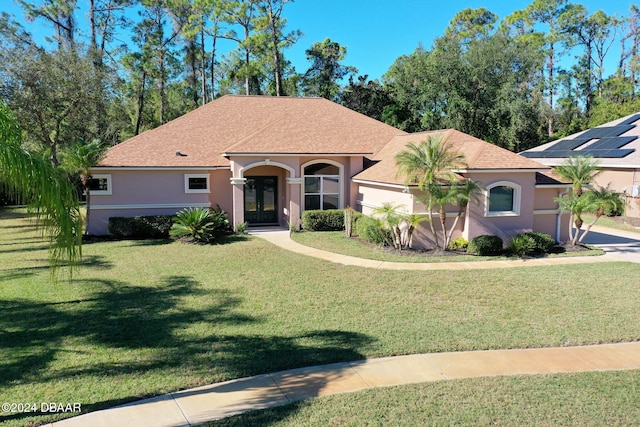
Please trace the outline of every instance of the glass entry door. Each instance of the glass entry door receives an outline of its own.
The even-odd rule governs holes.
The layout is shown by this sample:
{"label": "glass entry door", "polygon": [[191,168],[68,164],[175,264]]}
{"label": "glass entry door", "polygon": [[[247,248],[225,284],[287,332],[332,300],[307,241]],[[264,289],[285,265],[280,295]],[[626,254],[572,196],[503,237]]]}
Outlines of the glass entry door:
{"label": "glass entry door", "polygon": [[249,224],[273,224],[278,223],[277,190],[277,177],[273,176],[258,176],[254,177],[246,177],[246,181],[244,191],[244,215],[245,221]]}

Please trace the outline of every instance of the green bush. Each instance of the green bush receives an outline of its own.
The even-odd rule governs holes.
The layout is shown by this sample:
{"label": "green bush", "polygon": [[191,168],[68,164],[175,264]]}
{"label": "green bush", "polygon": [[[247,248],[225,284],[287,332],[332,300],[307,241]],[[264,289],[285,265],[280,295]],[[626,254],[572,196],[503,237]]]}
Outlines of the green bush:
{"label": "green bush", "polygon": [[520,257],[531,255],[535,253],[536,247],[536,243],[533,237],[524,233],[514,236],[511,240],[508,249],[511,253]]}
{"label": "green bush", "polygon": [[449,247],[449,249],[456,250],[467,250],[469,243],[467,240],[462,237],[460,237],[450,242]]}
{"label": "green bush", "polygon": [[609,204],[605,207],[604,214],[604,215],[608,217],[621,216],[624,214],[624,204],[621,205],[619,209]]}
{"label": "green bush", "polygon": [[493,235],[482,235],[473,238],[469,243],[467,250],[467,252],[483,256],[496,255],[502,253],[503,247],[503,242],[501,238],[497,236]]}
{"label": "green bush", "polygon": [[109,234],[114,237],[120,239],[149,239],[168,238],[173,223],[172,221],[173,215],[158,215],[154,216],[117,217],[109,218],[108,226]]}
{"label": "green bush", "polygon": [[523,234],[530,237],[535,241],[534,254],[544,254],[551,253],[556,245],[555,239],[550,235],[546,233],[536,232],[528,232]]}
{"label": "green bush", "polygon": [[344,212],[340,208],[335,210],[308,210],[303,212],[302,217],[302,229],[309,231],[340,231],[344,230]]}
{"label": "green bush", "polygon": [[380,220],[364,215],[357,217],[354,229],[357,236],[361,239],[374,244],[382,246],[387,242],[389,237]]}
{"label": "green bush", "polygon": [[215,239],[216,234],[231,232],[231,229],[227,214],[218,207],[218,209],[198,208],[187,208],[177,213],[172,227],[169,234],[173,237],[186,238],[192,242],[203,243],[208,243]]}

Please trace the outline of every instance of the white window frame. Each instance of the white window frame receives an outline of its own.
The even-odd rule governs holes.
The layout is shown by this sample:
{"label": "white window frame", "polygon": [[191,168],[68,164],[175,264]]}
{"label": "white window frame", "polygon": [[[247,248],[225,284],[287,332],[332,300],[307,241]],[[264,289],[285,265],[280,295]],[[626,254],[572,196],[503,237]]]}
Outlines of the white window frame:
{"label": "white window frame", "polygon": [[[305,193],[305,178],[310,177],[338,177],[339,182],[338,183],[339,188],[338,197],[338,209],[343,209],[344,177],[344,167],[341,163],[327,159],[315,159],[301,165],[302,182],[301,189],[301,198],[302,212],[306,210],[305,195],[310,194],[319,194],[317,193]],[[338,175],[305,175],[305,169],[310,165],[325,163],[337,167],[339,171]],[[321,179],[320,204],[322,208],[323,202],[322,197],[324,194],[322,186],[323,184]],[[326,193],[329,194],[336,194],[334,193]]]}
{"label": "white window frame", "polygon": [[[210,174],[185,174],[184,179],[185,193],[190,194],[197,194],[210,193]],[[189,189],[189,180],[192,178],[206,178],[206,189]]]}
{"label": "white window frame", "polygon": [[[505,181],[501,181],[490,184],[486,187],[485,198],[485,217],[507,217],[520,216],[521,202],[521,186],[513,182]],[[500,186],[508,187],[513,190],[513,201],[512,210],[508,211],[490,211],[490,195],[492,189]]]}
{"label": "white window frame", "polygon": [[91,196],[112,195],[112,185],[111,174],[92,174],[91,179],[101,180],[102,179],[106,180],[107,190],[90,190],[90,192]]}

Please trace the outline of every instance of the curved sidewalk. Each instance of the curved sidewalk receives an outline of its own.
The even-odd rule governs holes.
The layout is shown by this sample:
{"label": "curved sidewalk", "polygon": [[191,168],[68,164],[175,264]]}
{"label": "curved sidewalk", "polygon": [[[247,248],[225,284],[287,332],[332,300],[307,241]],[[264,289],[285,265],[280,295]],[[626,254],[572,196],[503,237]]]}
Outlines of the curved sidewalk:
{"label": "curved sidewalk", "polygon": [[[576,264],[589,264],[599,262],[622,261],[630,261],[618,257],[615,252],[607,252],[601,256],[587,256],[544,258],[537,258],[510,260],[459,262],[413,263],[379,261],[338,254],[300,244],[292,240],[289,231],[279,228],[268,228],[264,229],[252,229],[249,234],[262,238],[275,245],[287,250],[332,262],[347,265],[378,269],[397,270],[417,270],[421,271],[438,270],[458,270],[487,269]],[[640,246],[640,234],[622,232],[627,239],[630,234]],[[608,233],[617,231],[616,230],[593,227],[593,229]],[[640,262],[640,254],[639,252],[636,262]]]}
{"label": "curved sidewalk", "polygon": [[117,426],[124,425],[158,427],[190,426],[254,410],[263,409],[319,396],[358,391],[370,388],[446,380],[491,376],[504,376],[640,369],[640,342],[574,347],[478,351],[423,354],[373,359],[297,369],[239,379],[173,393],[67,419],[51,424],[55,427],[98,426]]}

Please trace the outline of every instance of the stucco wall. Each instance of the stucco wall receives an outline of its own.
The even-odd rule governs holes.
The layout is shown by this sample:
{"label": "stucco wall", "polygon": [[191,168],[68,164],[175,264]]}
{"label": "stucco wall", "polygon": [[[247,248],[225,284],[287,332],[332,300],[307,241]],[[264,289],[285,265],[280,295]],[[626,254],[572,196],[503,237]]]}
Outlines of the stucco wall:
{"label": "stucco wall", "polygon": [[[420,194],[410,193],[406,193],[400,188],[393,188],[361,183],[359,187],[358,198],[360,209],[363,214],[373,216],[374,209],[386,202],[391,202],[400,207],[397,211],[405,213],[420,213],[427,216],[424,204],[418,201]],[[413,231],[413,248],[418,249],[431,249],[435,247],[435,242],[428,222],[425,220]],[[446,225],[447,233],[453,225],[457,211],[457,207],[447,205],[446,210],[447,214]],[[438,212],[433,213],[434,226],[439,236],[440,242],[442,242],[442,231]],[[455,239],[462,235],[464,220],[464,215],[456,226],[452,238]]]}
{"label": "stucco wall", "polygon": [[486,215],[488,199],[486,190],[482,195],[478,204],[470,203],[468,219],[465,223],[465,227],[463,236],[468,240],[480,235],[496,235],[507,241],[514,235],[519,233],[534,230],[535,183],[535,172],[511,172],[509,173],[483,173],[467,174],[470,179],[481,182],[484,189],[498,182],[508,182],[519,185],[521,190],[519,215],[491,216]]}
{"label": "stucco wall", "polygon": [[[632,188],[631,188],[634,183],[634,169],[624,169],[602,168],[602,172],[595,178],[595,184],[600,187],[608,188],[617,192],[631,194]],[[640,171],[638,175],[640,178]]]}
{"label": "stucco wall", "polygon": [[[103,235],[108,234],[108,218],[115,216],[133,216],[174,214],[185,207],[194,206],[214,206],[218,204],[226,211],[230,205],[229,170],[96,170],[94,174],[111,175],[111,195],[91,194],[91,215],[88,233],[96,235]],[[210,185],[210,193],[185,193],[185,174],[209,174]]]}

